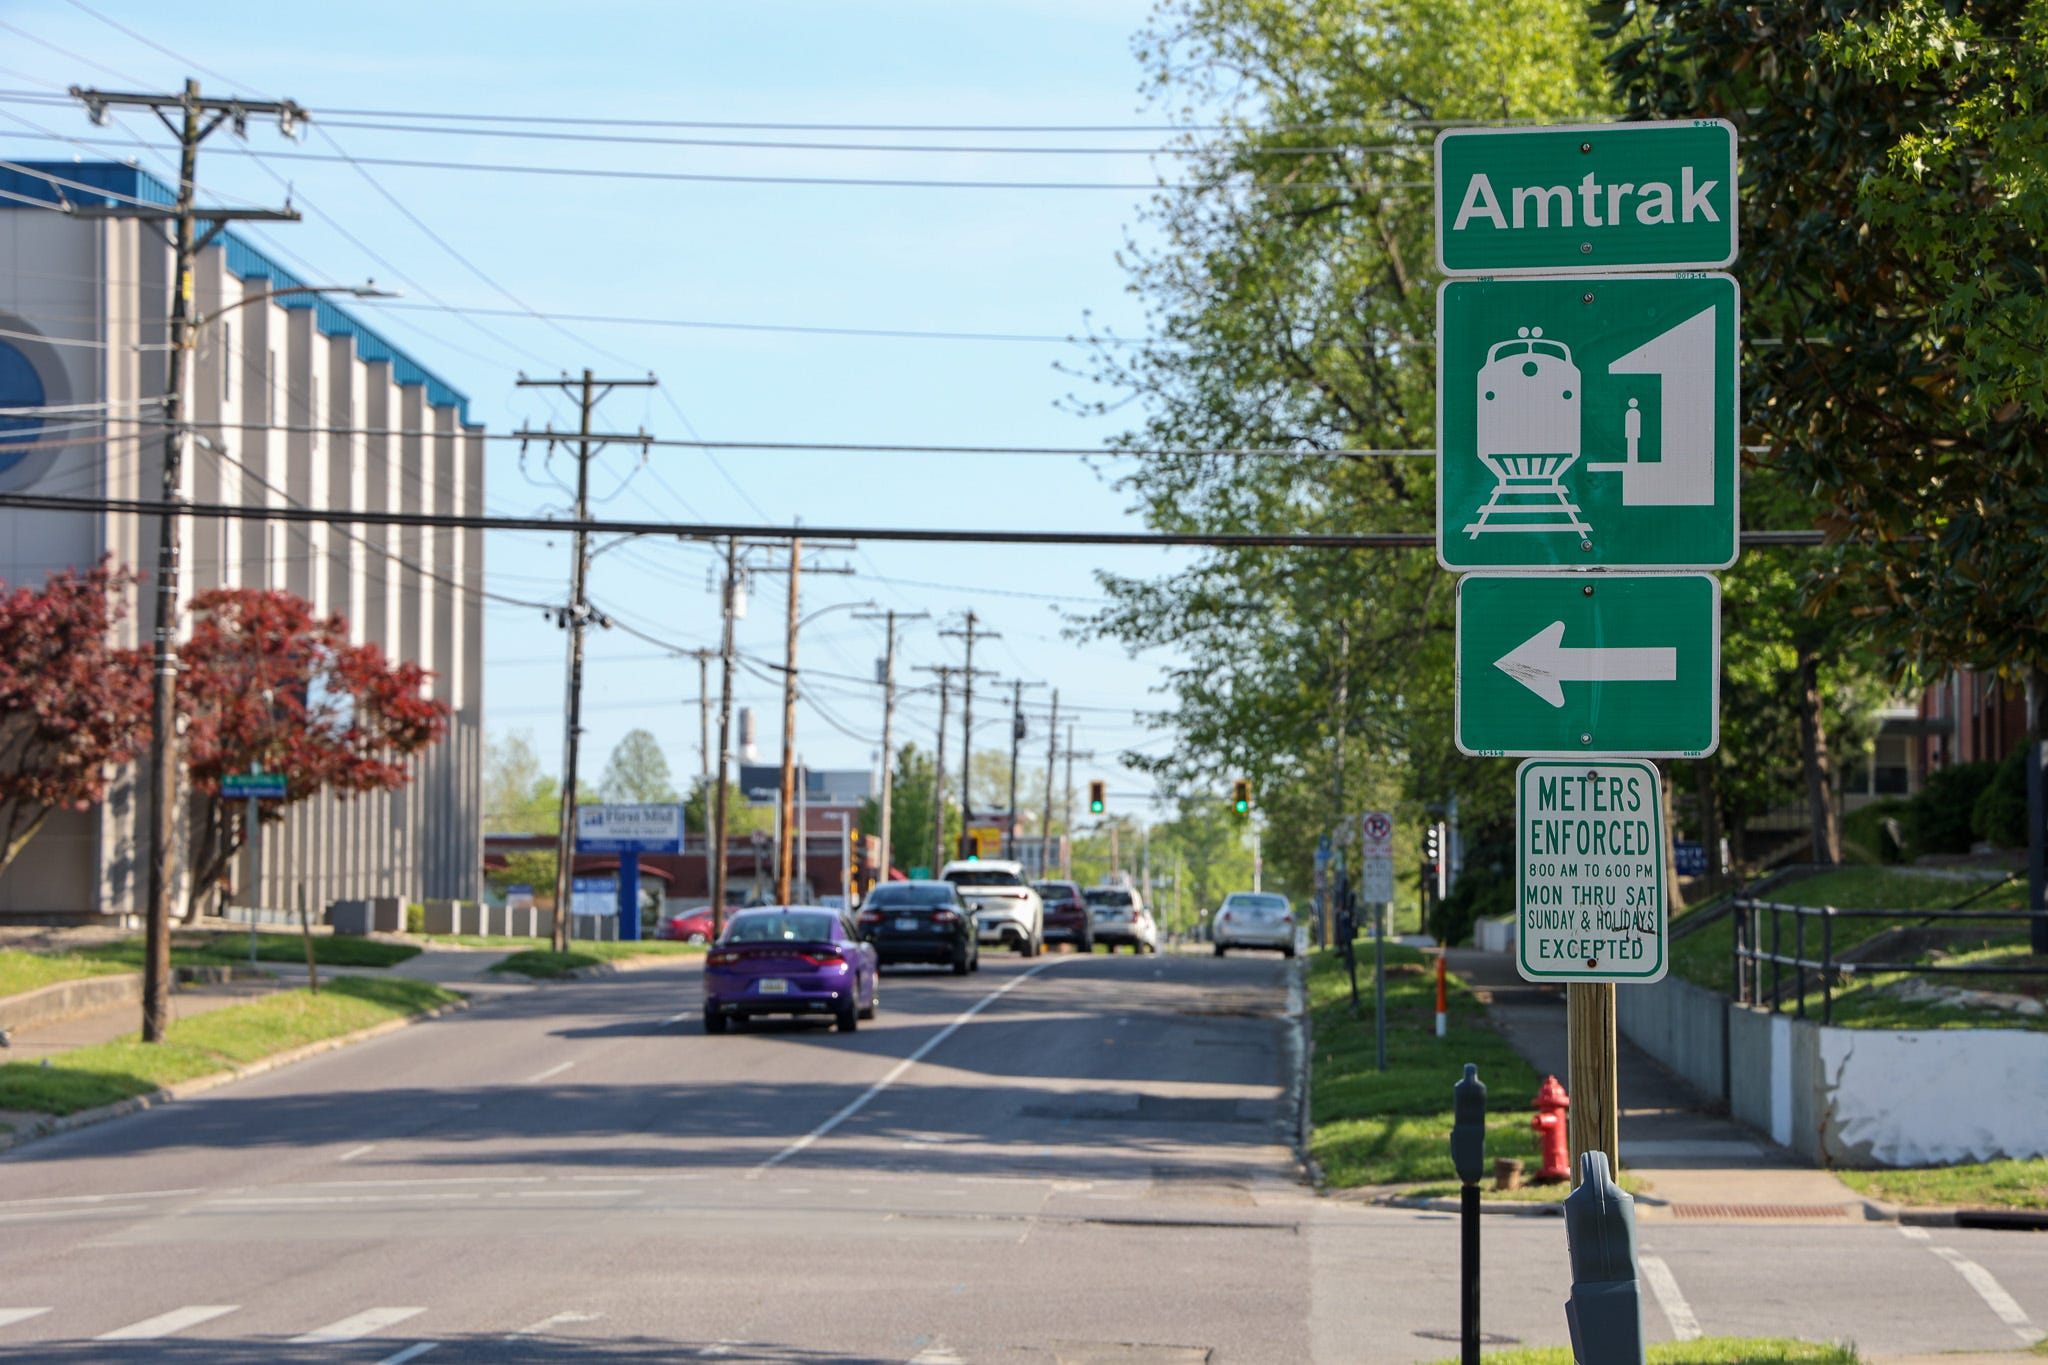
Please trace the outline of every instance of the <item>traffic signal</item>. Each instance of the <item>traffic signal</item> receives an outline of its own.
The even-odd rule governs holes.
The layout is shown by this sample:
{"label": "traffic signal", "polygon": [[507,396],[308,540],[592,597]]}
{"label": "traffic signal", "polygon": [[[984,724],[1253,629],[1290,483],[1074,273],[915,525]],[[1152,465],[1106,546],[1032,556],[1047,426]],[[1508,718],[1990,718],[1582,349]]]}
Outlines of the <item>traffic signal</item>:
{"label": "traffic signal", "polygon": [[1089,811],[1093,814],[1102,814],[1105,809],[1105,783],[1101,780],[1091,780],[1089,784]]}
{"label": "traffic signal", "polygon": [[1232,785],[1232,810],[1239,818],[1248,816],[1251,805],[1251,786],[1247,779],[1236,779]]}
{"label": "traffic signal", "polygon": [[1424,860],[1433,866],[1440,862],[1442,825],[1433,823],[1425,828]]}

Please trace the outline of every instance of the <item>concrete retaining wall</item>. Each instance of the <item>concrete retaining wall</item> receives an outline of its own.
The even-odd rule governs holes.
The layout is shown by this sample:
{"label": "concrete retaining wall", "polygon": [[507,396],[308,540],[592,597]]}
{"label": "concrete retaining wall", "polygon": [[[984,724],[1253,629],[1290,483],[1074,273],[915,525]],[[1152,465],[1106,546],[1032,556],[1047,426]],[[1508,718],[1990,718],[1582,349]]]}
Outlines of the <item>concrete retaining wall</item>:
{"label": "concrete retaining wall", "polygon": [[1617,1025],[1636,1044],[1710,1096],[1725,1100],[1734,1117],[1812,1162],[1843,1167],[1917,1166],[2048,1156],[2048,1033],[2006,1029],[1932,1030],[1854,1030],[1743,1007],[1692,983],[1669,979],[1649,986],[1626,986],[1617,991]]}

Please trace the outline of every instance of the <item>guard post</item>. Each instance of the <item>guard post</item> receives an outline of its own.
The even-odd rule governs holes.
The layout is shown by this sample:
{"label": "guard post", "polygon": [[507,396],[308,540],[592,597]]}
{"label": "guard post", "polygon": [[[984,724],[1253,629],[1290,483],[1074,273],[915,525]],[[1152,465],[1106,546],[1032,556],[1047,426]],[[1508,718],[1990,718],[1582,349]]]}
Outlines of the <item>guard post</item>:
{"label": "guard post", "polygon": [[1645,1348],[1635,1254],[1634,1200],[1613,1181],[1605,1152],[1593,1150],[1581,1154],[1580,1185],[1563,1203],[1572,1281],[1566,1312],[1573,1353],[1577,1365],[1644,1365]]}
{"label": "guard post", "polygon": [[1454,1120],[1450,1139],[1453,1164],[1461,1183],[1461,1365],[1480,1365],[1480,1183],[1485,1167],[1486,1086],[1478,1079],[1476,1064],[1466,1063],[1463,1078],[1454,1085]]}

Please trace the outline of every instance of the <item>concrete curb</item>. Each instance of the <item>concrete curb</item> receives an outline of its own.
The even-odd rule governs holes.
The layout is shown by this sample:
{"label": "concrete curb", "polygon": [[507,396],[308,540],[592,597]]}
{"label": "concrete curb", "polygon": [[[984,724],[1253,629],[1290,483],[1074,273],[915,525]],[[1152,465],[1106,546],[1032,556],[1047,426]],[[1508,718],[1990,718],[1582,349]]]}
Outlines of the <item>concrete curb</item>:
{"label": "concrete curb", "polygon": [[327,1052],[334,1051],[470,1008],[472,1002],[465,998],[423,1012],[293,1048],[235,1067],[198,1077],[105,1106],[39,1120],[8,1134],[0,1134],[0,1154],[36,1140],[84,1128],[183,1099],[234,1081],[251,1078]]}
{"label": "concrete curb", "polygon": [[17,994],[0,998],[0,1028],[13,1029],[27,1028],[140,1002],[144,978],[140,972],[105,974],[69,979]]}
{"label": "concrete curb", "polygon": [[1295,1052],[1288,1101],[1292,1110],[1292,1144],[1308,1182],[1321,1194],[1327,1180],[1323,1169],[1311,1153],[1313,1130],[1311,1098],[1313,1047],[1313,1024],[1308,1004],[1306,978],[1307,966],[1305,959],[1298,957],[1289,965],[1287,1015],[1295,1026],[1288,1036]]}
{"label": "concrete curb", "polygon": [[[1505,1201],[1481,1200],[1479,1209],[1483,1215],[1561,1217],[1564,1209],[1561,1202]],[[1393,1195],[1369,1196],[1369,1202],[1388,1206],[1441,1212],[1458,1213],[1462,1210],[1461,1200],[1444,1197],[1424,1197]]]}
{"label": "concrete curb", "polygon": [[546,985],[590,979],[677,962],[694,962],[702,965],[703,954],[646,954],[596,963],[555,976],[536,977],[515,971],[497,972],[493,968],[493,974],[502,978],[517,978],[535,985]]}

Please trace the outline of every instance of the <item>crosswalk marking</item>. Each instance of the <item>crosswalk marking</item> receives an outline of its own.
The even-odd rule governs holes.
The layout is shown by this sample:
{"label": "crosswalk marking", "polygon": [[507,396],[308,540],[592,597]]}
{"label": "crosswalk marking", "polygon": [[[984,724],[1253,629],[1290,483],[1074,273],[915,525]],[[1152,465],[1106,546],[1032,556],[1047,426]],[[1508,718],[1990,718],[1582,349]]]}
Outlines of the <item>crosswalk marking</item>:
{"label": "crosswalk marking", "polygon": [[179,1308],[99,1335],[96,1339],[104,1341],[157,1339],[237,1311],[240,1305],[198,1305]]}
{"label": "crosswalk marking", "polygon": [[1674,1339],[1680,1341],[1699,1340],[1703,1335],[1702,1328],[1679,1287],[1668,1265],[1661,1257],[1641,1254],[1638,1258],[1639,1273],[1648,1283],[1671,1328]]}
{"label": "crosswalk marking", "polygon": [[1948,1246],[1933,1246],[1930,1250],[1953,1266],[1971,1287],[2024,1344],[2032,1346],[2043,1340],[2044,1333],[2035,1327],[2026,1313],[1988,1270]]}
{"label": "crosswalk marking", "polygon": [[965,1365],[964,1360],[941,1341],[928,1346],[910,1359],[907,1365]]}
{"label": "crosswalk marking", "polygon": [[352,1341],[371,1334],[415,1316],[425,1311],[423,1307],[379,1307],[365,1310],[289,1340],[291,1344],[318,1345]]}
{"label": "crosswalk marking", "polygon": [[505,1339],[509,1341],[543,1334],[558,1326],[597,1320],[602,1314],[580,1312],[571,1310],[554,1314],[508,1335]]}
{"label": "crosswalk marking", "polygon": [[0,1329],[52,1311],[49,1307],[23,1307],[21,1308],[0,1308]]}

